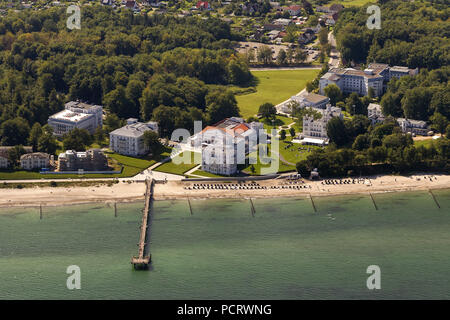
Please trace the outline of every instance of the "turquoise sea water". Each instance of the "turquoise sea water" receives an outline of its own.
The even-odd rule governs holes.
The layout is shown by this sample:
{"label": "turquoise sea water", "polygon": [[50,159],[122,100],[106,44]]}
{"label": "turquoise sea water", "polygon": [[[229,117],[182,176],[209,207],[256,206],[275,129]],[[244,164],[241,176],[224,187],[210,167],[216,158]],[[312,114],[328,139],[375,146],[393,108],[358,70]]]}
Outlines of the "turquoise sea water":
{"label": "turquoise sea water", "polygon": [[[450,299],[450,189],[433,192],[440,205],[439,210],[428,192],[394,193],[373,195],[380,210],[375,210],[370,197],[364,195],[313,198],[318,211],[314,212],[310,200],[302,197],[292,198],[254,199],[256,214],[252,217],[248,200],[227,199],[215,200],[191,200],[194,215],[190,215],[187,201],[155,201],[151,229],[152,270],[147,271],[134,271],[130,263],[131,256],[136,254],[142,203],[119,204],[117,219],[112,208],[99,204],[51,208],[44,208],[44,217],[40,221],[38,208],[16,208],[0,209],[0,299],[362,299],[390,299],[394,298],[415,299]],[[366,270],[369,265],[378,265],[381,269],[381,290],[371,291],[366,288]],[[70,265],[78,265],[81,269],[81,290],[68,290],[66,268]]]}

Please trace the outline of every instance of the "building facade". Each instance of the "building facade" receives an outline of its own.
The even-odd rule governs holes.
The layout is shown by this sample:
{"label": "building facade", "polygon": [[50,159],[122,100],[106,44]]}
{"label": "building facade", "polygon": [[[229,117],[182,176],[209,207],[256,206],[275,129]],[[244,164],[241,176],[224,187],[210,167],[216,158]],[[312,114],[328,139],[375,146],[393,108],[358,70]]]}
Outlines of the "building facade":
{"label": "building facade", "polygon": [[92,134],[95,132],[96,128],[102,126],[102,116],[103,110],[102,106],[88,104],[78,101],[71,101],[65,104],[65,109],[49,117],[48,124],[53,128],[54,136],[61,137],[68,133],[75,128],[81,129],[85,129]]}
{"label": "building facade", "polygon": [[319,92],[324,95],[324,88],[330,84],[334,84],[340,88],[342,92],[347,93],[357,92],[360,95],[368,95],[369,88],[373,89],[375,96],[381,96],[385,90],[387,84],[393,77],[398,78],[408,75],[415,75],[418,73],[418,69],[410,69],[406,67],[401,67],[397,66],[391,67],[386,64],[372,63],[364,70],[358,70],[351,68],[332,68],[319,79]]}
{"label": "building facade", "polygon": [[46,153],[36,152],[38,153],[30,153],[22,155],[20,159],[21,167],[26,170],[30,170],[48,168],[49,166],[50,155]]}
{"label": "building facade", "polygon": [[150,150],[144,143],[144,133],[149,130],[153,131],[158,132],[158,125],[156,122],[152,122],[142,123],[137,121],[137,119],[131,118],[127,120],[127,125],[121,128],[117,129],[113,131],[109,134],[110,138],[110,149],[120,154],[132,156],[138,156],[147,154]]}
{"label": "building facade", "polygon": [[324,143],[328,142],[329,138],[327,134],[327,124],[329,120],[334,117],[338,117],[342,119],[343,117],[341,109],[337,107],[332,107],[329,103],[325,109],[312,108],[323,116],[319,119],[314,119],[314,116],[307,115],[303,117],[303,131],[302,135],[304,139],[312,138],[319,140],[323,140]]}
{"label": "building facade", "polygon": [[403,133],[408,133],[420,135],[427,135],[427,134],[429,130],[427,123],[425,121],[408,119],[402,118],[397,118],[397,121]]}
{"label": "building facade", "polygon": [[372,123],[373,124],[379,123],[384,121],[385,119],[384,115],[383,115],[381,106],[379,104],[371,103],[368,106],[368,118]]}
{"label": "building facade", "polygon": [[238,164],[245,164],[246,155],[251,152],[256,151],[259,139],[259,135],[263,129],[263,123],[255,122],[249,123],[245,123],[242,118],[232,117],[223,120],[212,126],[208,126],[199,133],[189,138],[190,146],[194,148],[201,148],[202,159],[201,168],[204,171],[216,174],[225,175],[232,175],[236,173],[238,169]]}
{"label": "building facade", "polygon": [[5,156],[0,155],[0,169],[4,169],[8,168],[9,163],[8,158],[4,157]]}
{"label": "building facade", "polygon": [[77,152],[73,150],[68,150],[60,154],[58,158],[58,164],[57,171],[76,171],[80,170],[87,171],[103,171],[108,170],[108,164],[107,159],[103,152],[99,149],[91,149],[84,152]]}

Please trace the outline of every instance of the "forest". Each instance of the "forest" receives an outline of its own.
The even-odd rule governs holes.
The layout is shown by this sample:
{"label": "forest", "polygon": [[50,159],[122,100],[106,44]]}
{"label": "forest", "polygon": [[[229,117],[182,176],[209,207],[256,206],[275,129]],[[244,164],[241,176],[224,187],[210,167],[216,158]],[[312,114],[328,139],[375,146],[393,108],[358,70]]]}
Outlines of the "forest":
{"label": "forest", "polygon": [[44,125],[51,114],[63,109],[65,102],[78,99],[91,103],[103,105],[109,116],[105,122],[108,129],[113,130],[129,117],[136,117],[146,121],[152,119],[160,122],[162,135],[168,135],[175,126],[190,129],[194,120],[214,121],[220,118],[237,115],[238,110],[234,95],[227,89],[227,85],[246,85],[253,80],[246,61],[236,55],[233,49],[234,41],[240,40],[240,36],[232,32],[228,23],[216,18],[203,19],[196,17],[179,18],[162,15],[135,15],[129,10],[115,10],[100,6],[83,6],[81,14],[81,30],[70,30],[66,28],[67,15],[64,8],[54,8],[38,11],[23,10],[18,12],[9,11],[0,23],[0,145],[27,145],[31,142],[30,131],[34,124]]}

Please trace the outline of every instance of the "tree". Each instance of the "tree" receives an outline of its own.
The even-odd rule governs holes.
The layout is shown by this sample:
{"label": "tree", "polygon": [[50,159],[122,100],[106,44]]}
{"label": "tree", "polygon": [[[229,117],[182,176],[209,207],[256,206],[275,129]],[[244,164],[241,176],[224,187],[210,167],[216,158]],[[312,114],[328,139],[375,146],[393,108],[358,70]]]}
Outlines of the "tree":
{"label": "tree", "polygon": [[447,118],[441,114],[437,112],[436,112],[430,117],[430,121],[432,122],[431,128],[442,134],[444,133],[449,122]]}
{"label": "tree", "polygon": [[285,140],[286,138],[286,132],[283,128],[280,132],[280,138],[281,140]]}
{"label": "tree", "polygon": [[353,115],[356,114],[362,114],[367,115],[367,108],[364,108],[364,105],[356,92],[352,92],[346,100],[346,109],[349,113]]}
{"label": "tree", "polygon": [[401,107],[401,96],[396,93],[388,92],[383,95],[383,96],[380,103],[381,105],[383,114],[386,116],[390,115],[396,117],[402,117],[403,115],[403,111]]}
{"label": "tree", "polygon": [[295,136],[295,132],[296,134],[295,129],[294,127],[290,127],[289,131],[292,138],[296,137]]}
{"label": "tree", "polygon": [[48,125],[46,125],[42,127],[42,135],[39,137],[37,150],[40,152],[44,152],[50,154],[55,154],[56,151],[58,147],[57,141],[53,134],[53,128]]}
{"label": "tree", "polygon": [[299,63],[303,63],[307,58],[307,53],[303,50],[298,48],[298,49],[295,50],[294,59],[295,62],[299,64]]}
{"label": "tree", "polygon": [[101,126],[100,126],[98,127],[97,127],[94,133],[94,141],[101,146],[102,145],[103,145],[104,140],[106,136],[105,132]]}
{"label": "tree", "polygon": [[268,120],[270,119],[274,119],[276,115],[277,111],[274,105],[270,103],[264,103],[259,107],[259,111],[258,112],[260,116]]}
{"label": "tree", "polygon": [[347,143],[348,141],[348,137],[347,130],[344,123],[341,118],[337,117],[333,117],[327,124],[327,134],[331,141],[335,143],[336,143],[337,146],[341,146]]}
{"label": "tree", "polygon": [[321,28],[318,36],[320,45],[323,46],[328,43],[328,32],[327,28]]}
{"label": "tree", "polygon": [[30,134],[28,138],[28,145],[32,146],[33,148],[33,150],[37,150],[38,145],[38,141],[41,136],[43,133],[41,125],[39,123],[35,123],[31,129]]}
{"label": "tree", "polygon": [[411,135],[408,135],[399,133],[395,133],[395,134],[388,135],[384,137],[382,141],[384,146],[389,150],[390,149],[395,149],[399,148],[402,149],[407,146],[413,144],[413,141]]}
{"label": "tree", "polygon": [[361,134],[357,136],[353,143],[352,148],[355,150],[361,151],[365,149],[369,148],[370,145],[368,136],[364,134]]}
{"label": "tree", "polygon": [[233,93],[229,90],[224,91],[222,90],[216,90],[211,92],[206,96],[207,112],[209,119],[209,123],[215,123],[226,118],[234,116],[239,116],[239,111],[235,97]]}
{"label": "tree", "polygon": [[24,145],[27,143],[28,136],[30,131],[30,128],[27,121],[22,118],[18,117],[16,118],[4,121],[0,126],[0,144],[5,146]]}
{"label": "tree", "polygon": [[65,150],[85,151],[87,147],[88,146],[92,144],[92,137],[89,132],[85,129],[74,128],[68,133],[63,137],[63,145]]}
{"label": "tree", "polygon": [[264,46],[260,46],[257,50],[257,58],[258,62],[263,64],[268,65],[272,63],[272,50],[269,46],[263,45]]}
{"label": "tree", "polygon": [[405,117],[412,119],[423,120],[427,120],[429,113],[428,107],[430,104],[432,96],[431,92],[429,88],[421,87],[417,87],[407,90],[405,94],[401,100],[401,102]]}
{"label": "tree", "polygon": [[335,106],[337,102],[341,100],[342,98],[342,93],[340,89],[337,85],[333,84],[330,84],[324,88],[325,95],[330,99],[330,101],[331,105]]}
{"label": "tree", "polygon": [[281,49],[278,54],[277,58],[277,62],[279,65],[283,65],[286,64],[287,60],[287,55],[285,50],[283,49]]}
{"label": "tree", "polygon": [[110,132],[115,130],[123,126],[123,121],[121,121],[117,115],[113,113],[109,113],[106,117],[104,121],[104,127],[106,132]]}
{"label": "tree", "polygon": [[446,131],[446,135],[447,139],[450,139],[450,123],[448,126],[447,124]]}
{"label": "tree", "polygon": [[150,150],[152,152],[159,150],[162,145],[161,144],[159,140],[158,134],[154,131],[150,130],[148,130],[144,132],[143,140],[144,138],[144,143]]}
{"label": "tree", "polygon": [[10,164],[13,168],[17,165],[19,161],[21,156],[26,153],[26,152],[22,145],[17,145],[12,148],[8,150],[8,159]]}

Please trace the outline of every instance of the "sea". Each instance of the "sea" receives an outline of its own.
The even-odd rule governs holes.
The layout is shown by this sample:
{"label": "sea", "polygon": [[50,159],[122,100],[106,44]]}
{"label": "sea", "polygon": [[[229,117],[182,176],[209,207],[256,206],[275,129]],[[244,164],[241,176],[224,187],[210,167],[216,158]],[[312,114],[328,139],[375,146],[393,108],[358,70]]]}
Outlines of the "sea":
{"label": "sea", "polygon": [[[149,249],[153,258],[150,270],[135,270],[129,261],[138,251],[139,228],[144,201],[118,204],[116,217],[113,206],[101,203],[55,207],[43,207],[41,220],[39,208],[0,208],[0,299],[271,299],[450,299],[450,189],[432,191],[435,198],[427,191],[373,194],[373,202],[369,195],[358,195],[310,197],[263,198],[253,199],[254,213],[249,199],[219,199],[191,200],[192,214],[186,199],[155,201],[151,220]],[[71,265],[79,268],[79,289],[67,288]],[[368,285],[368,279],[374,275],[374,265],[377,270],[378,288]]]}

